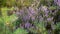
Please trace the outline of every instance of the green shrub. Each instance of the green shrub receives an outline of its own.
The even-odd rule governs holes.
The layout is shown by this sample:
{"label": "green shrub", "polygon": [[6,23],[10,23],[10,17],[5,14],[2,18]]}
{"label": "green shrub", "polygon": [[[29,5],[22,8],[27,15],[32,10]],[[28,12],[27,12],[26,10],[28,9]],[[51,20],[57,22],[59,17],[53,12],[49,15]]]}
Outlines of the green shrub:
{"label": "green shrub", "polygon": [[26,30],[19,28],[17,29],[15,29],[17,30],[12,33],[14,34],[27,34],[28,32]]}

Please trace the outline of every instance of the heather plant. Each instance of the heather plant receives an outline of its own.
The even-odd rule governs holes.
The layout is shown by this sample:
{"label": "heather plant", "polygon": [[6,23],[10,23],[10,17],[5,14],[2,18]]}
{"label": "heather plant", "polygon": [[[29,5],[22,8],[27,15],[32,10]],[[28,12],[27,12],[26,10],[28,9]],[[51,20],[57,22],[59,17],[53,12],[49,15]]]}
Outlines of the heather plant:
{"label": "heather plant", "polygon": [[0,20],[0,33],[3,34],[60,34],[59,31],[60,33],[59,29],[60,31],[59,27],[60,27],[59,23],[60,25],[59,21],[60,23],[60,11],[59,13],[60,9],[59,4],[60,6],[59,2],[60,2],[59,0],[5,0],[7,1],[3,0],[4,1],[1,0],[0,6],[1,4],[0,11],[1,15]]}

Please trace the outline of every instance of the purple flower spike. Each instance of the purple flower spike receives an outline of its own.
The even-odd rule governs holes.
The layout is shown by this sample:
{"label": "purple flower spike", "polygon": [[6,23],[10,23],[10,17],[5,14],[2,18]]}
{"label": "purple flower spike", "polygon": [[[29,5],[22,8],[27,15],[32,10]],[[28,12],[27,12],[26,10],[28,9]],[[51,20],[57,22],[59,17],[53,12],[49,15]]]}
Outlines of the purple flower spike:
{"label": "purple flower spike", "polygon": [[29,15],[25,15],[22,20],[26,22],[28,20],[30,20],[30,16]]}
{"label": "purple flower spike", "polygon": [[35,14],[35,10],[33,8],[29,7],[29,11],[31,14]]}
{"label": "purple flower spike", "polygon": [[28,22],[26,23],[25,24],[25,28],[30,28],[31,24]]}

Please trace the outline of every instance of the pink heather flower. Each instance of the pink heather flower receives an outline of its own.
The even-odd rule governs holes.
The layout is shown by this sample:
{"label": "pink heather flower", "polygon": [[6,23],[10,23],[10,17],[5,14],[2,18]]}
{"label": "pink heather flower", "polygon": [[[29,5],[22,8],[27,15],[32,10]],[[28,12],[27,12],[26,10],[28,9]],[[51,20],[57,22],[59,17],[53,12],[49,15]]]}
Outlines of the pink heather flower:
{"label": "pink heather flower", "polygon": [[51,17],[52,18],[47,18],[47,21],[52,21],[53,18]]}
{"label": "pink heather flower", "polygon": [[23,9],[18,12],[22,15],[24,14],[24,10]]}
{"label": "pink heather flower", "polygon": [[57,3],[57,0],[54,0],[54,3]]}
{"label": "pink heather flower", "polygon": [[46,6],[42,6],[42,11],[46,14],[50,13],[49,12],[47,7]]}
{"label": "pink heather flower", "polygon": [[58,0],[57,4],[60,6],[60,0]]}
{"label": "pink heather flower", "polygon": [[47,18],[48,21],[51,21],[51,18]]}
{"label": "pink heather flower", "polygon": [[23,21],[26,21],[30,19],[30,16],[28,15],[24,16],[22,18]]}
{"label": "pink heather flower", "polygon": [[46,17],[48,17],[48,14],[45,14]]}
{"label": "pink heather flower", "polygon": [[48,10],[47,12],[48,9],[45,11],[45,14],[48,14],[49,12]]}
{"label": "pink heather flower", "polygon": [[33,8],[29,7],[29,11],[31,14],[35,14],[35,10]]}
{"label": "pink heather flower", "polygon": [[30,28],[31,24],[28,22],[26,23],[25,24],[25,28]]}
{"label": "pink heather flower", "polygon": [[55,3],[60,6],[60,0],[54,0],[54,4]]}

